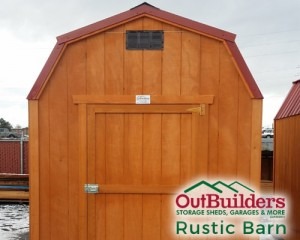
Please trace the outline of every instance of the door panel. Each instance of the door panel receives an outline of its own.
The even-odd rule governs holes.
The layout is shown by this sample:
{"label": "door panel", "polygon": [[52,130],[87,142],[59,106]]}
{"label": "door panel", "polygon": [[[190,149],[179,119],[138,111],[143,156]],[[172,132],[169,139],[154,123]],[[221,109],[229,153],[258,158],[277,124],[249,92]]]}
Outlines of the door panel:
{"label": "door panel", "polygon": [[181,124],[180,120],[181,114],[162,114],[162,131],[161,136],[162,140],[161,145],[162,143],[161,164],[162,169],[161,172],[161,184],[168,185],[179,185],[180,181],[180,146],[181,140],[180,136],[181,130]]}
{"label": "door panel", "polygon": [[143,179],[143,184],[148,185],[155,184],[159,185],[161,180],[161,151],[162,147],[161,140],[161,132],[162,128],[161,123],[161,114],[144,114],[143,121]]}
{"label": "door panel", "polygon": [[87,109],[87,181],[99,184],[99,194],[87,194],[87,203],[88,221],[87,234],[89,240],[148,239],[177,239],[171,234],[172,206],[172,195],[182,183],[187,181],[195,175],[196,159],[200,119],[199,113],[186,111],[196,105],[186,105],[181,105],[100,105],[90,105]]}

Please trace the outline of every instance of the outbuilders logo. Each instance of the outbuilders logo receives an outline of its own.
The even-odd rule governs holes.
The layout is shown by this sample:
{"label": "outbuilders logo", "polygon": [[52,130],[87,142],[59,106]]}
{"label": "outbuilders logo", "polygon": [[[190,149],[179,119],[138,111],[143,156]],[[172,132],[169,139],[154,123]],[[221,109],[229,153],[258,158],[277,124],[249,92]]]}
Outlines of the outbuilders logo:
{"label": "outbuilders logo", "polygon": [[176,224],[175,234],[181,236],[197,236],[214,237],[234,236],[269,235],[287,235],[286,214],[287,216],[287,198],[280,196],[263,196],[257,193],[254,189],[243,184],[237,181],[230,182],[216,181],[212,183],[203,180],[185,189],[176,195],[174,205]]}

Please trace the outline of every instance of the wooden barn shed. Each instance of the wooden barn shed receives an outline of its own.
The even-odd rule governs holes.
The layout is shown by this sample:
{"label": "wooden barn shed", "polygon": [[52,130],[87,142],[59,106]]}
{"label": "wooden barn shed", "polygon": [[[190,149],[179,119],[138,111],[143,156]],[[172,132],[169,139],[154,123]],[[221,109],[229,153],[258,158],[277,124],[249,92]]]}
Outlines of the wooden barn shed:
{"label": "wooden barn shed", "polygon": [[[58,37],[57,43],[28,96],[30,125],[30,205],[31,240],[64,239],[110,239],[114,240],[123,239],[173,239],[170,230],[170,198],[175,189],[197,177],[206,178],[220,177],[241,178],[247,183],[258,186],[260,181],[260,163],[262,96],[236,45],[234,34],[181,17],[144,3],[127,11]],[[99,194],[88,193],[95,191]]]}
{"label": "wooden barn shed", "polygon": [[292,87],[275,118],[275,143],[274,150],[275,170],[274,174],[275,178],[275,193],[285,193],[290,200],[290,226],[294,235],[289,238],[297,240],[300,239],[300,201],[299,203],[300,195],[300,80],[294,82]]}

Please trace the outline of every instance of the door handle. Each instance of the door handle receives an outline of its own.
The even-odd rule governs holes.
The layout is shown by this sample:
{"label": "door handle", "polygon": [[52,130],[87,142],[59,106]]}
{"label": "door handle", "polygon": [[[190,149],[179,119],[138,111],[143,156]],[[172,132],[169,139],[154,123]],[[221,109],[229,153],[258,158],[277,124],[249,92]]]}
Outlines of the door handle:
{"label": "door handle", "polygon": [[85,183],[84,188],[85,193],[94,194],[99,193],[99,185],[97,184],[86,184]]}

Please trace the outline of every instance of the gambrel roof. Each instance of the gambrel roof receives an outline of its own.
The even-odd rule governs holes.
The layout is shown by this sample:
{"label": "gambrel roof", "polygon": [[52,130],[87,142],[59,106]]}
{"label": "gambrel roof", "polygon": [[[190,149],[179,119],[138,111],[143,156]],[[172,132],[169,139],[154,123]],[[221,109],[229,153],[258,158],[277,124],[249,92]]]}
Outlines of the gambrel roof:
{"label": "gambrel roof", "polygon": [[275,119],[276,120],[293,116],[298,115],[300,115],[300,79],[296,81],[295,81],[287,96],[283,103],[276,116]]}
{"label": "gambrel roof", "polygon": [[45,65],[30,92],[27,98],[30,100],[38,100],[41,93],[67,44],[93,35],[107,30],[130,21],[143,17],[149,17],[193,32],[223,41],[225,43],[233,58],[236,66],[246,84],[252,98],[262,99],[263,97],[241,54],[235,42],[236,35],[232,33],[206,25],[180,16],[161,10],[147,3],[144,3],[129,10],[111,17],[87,26],[68,33],[57,37],[57,42]]}

